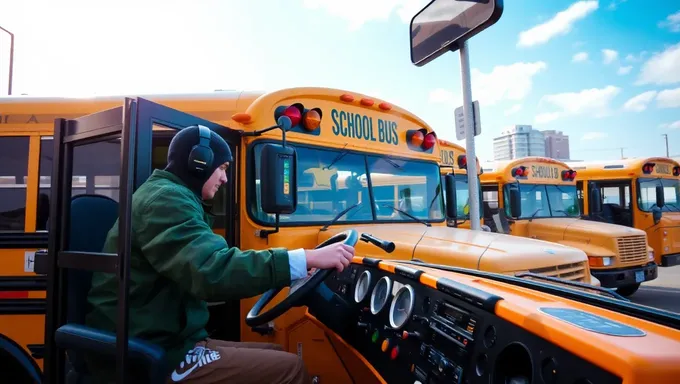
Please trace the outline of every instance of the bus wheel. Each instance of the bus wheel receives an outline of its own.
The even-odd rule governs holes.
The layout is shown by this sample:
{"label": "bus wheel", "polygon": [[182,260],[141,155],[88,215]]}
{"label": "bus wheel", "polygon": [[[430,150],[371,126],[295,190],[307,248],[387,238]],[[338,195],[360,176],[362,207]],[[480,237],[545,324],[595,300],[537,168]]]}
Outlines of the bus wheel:
{"label": "bus wheel", "polygon": [[635,293],[639,288],[640,287],[640,283],[636,283],[638,284],[634,284],[620,287],[616,289],[616,292],[621,295],[625,297],[627,297]]}
{"label": "bus wheel", "polygon": [[28,384],[34,382],[33,378],[31,375],[14,357],[2,350],[0,350],[0,358],[4,362],[0,364],[3,368],[2,377],[6,379],[8,383],[24,383]]}

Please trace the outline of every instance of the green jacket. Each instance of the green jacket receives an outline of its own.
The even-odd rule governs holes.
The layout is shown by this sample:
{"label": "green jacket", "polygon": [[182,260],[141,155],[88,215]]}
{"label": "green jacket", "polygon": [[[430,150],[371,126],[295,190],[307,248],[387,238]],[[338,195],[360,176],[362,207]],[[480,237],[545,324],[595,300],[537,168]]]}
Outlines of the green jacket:
{"label": "green jacket", "polygon": [[[157,344],[166,350],[168,371],[174,369],[194,344],[208,336],[205,329],[209,316],[207,302],[225,301],[256,296],[272,288],[284,287],[290,284],[290,270],[287,250],[280,248],[257,251],[242,251],[236,248],[230,248],[223,237],[213,232],[202,202],[177,176],[164,170],[155,170],[146,182],[132,195],[132,243],[130,259],[129,304],[129,335]],[[86,325],[99,329],[115,331],[117,311],[117,278],[113,274],[94,273],[88,299],[91,309],[86,318]],[[108,376],[115,367],[110,361],[98,361],[89,357],[88,362],[92,370]],[[108,234],[103,252],[117,253],[118,227],[117,221]]]}

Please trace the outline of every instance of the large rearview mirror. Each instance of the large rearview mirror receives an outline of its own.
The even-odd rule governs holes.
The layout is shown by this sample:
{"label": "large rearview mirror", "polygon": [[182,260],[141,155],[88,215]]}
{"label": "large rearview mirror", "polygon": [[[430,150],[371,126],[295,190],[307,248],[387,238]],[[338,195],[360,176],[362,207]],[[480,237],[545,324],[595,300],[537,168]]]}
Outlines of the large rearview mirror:
{"label": "large rearview mirror", "polygon": [[657,207],[653,207],[652,210],[652,214],[654,225],[657,225],[661,220],[662,216],[662,212],[661,208]]}
{"label": "large rearview mirror", "polygon": [[519,189],[516,186],[512,185],[509,188],[509,194],[510,212],[512,217],[517,218],[521,217],[522,212],[521,207],[521,197]]}
{"label": "large rearview mirror", "polygon": [[459,49],[462,43],[494,24],[500,19],[503,9],[503,0],[433,0],[412,18],[410,25],[411,55],[412,63],[418,66],[422,66],[440,56],[447,51],[455,51]]}
{"label": "large rearview mirror", "polygon": [[657,185],[656,188],[656,205],[660,208],[661,208],[665,205],[665,201],[664,188],[662,185]]}
{"label": "large rearview mirror", "polygon": [[446,207],[446,211],[447,219],[452,219],[455,221],[457,218],[457,206],[456,185],[455,176],[452,174],[448,174],[444,176],[445,189]]}
{"label": "large rearview mirror", "polygon": [[261,152],[260,167],[260,202],[263,211],[269,214],[289,214],[295,212],[297,204],[297,155],[295,149],[288,146],[284,147],[277,144],[265,144]]}

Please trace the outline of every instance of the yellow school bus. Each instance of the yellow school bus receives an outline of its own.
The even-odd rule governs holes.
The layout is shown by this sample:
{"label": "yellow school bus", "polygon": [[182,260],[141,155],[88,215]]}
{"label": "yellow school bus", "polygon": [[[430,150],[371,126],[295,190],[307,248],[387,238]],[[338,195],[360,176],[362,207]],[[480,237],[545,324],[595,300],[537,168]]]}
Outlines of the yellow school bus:
{"label": "yellow school bus", "polygon": [[[424,121],[404,109],[366,95],[335,89],[309,87],[285,89],[268,93],[218,92],[206,94],[152,95],[140,96],[145,111],[161,111],[157,117],[150,113],[136,116],[140,122],[155,124],[152,134],[139,138],[138,147],[152,149],[139,155],[136,177],[142,180],[155,168],[164,168],[168,145],[176,131],[199,120],[221,132],[241,132],[227,137],[235,156],[235,165],[229,168],[229,182],[211,204],[215,232],[223,235],[229,244],[244,249],[312,247],[349,227],[395,244],[391,253],[361,241],[356,248],[364,256],[425,262],[507,274],[529,273],[586,284],[592,283],[586,253],[569,246],[485,232],[446,227],[436,134]],[[50,183],[52,170],[54,118],[75,118],[120,106],[124,97],[64,98],[0,97],[0,151],[3,188],[2,228],[7,230],[0,253],[3,258],[0,273],[9,279],[24,278],[38,287],[28,293],[33,307],[26,305],[23,311],[3,312],[0,304],[0,337],[15,345],[14,365],[31,372],[42,365],[40,352],[44,327],[44,281],[42,291],[30,261],[33,250],[45,247],[49,216]],[[322,363],[319,357],[332,348],[318,327],[304,318],[302,308],[290,311],[269,325],[251,329],[240,315],[238,323],[224,325],[238,312],[245,315],[257,298],[212,304],[209,330],[216,339],[276,342],[295,353],[304,345],[304,359],[313,375],[333,377],[327,370],[343,366],[340,361]],[[286,143],[297,151],[297,208],[292,214],[268,215],[262,208],[260,152],[265,144],[282,142],[282,130],[273,128],[281,115],[290,118],[293,127],[285,134]],[[73,158],[72,194],[96,194],[117,198],[120,184],[120,140],[107,140],[75,147]],[[0,303],[27,304],[26,298],[0,298]],[[161,106],[174,112],[162,112]]]}
{"label": "yellow school bus", "polygon": [[577,172],[577,186],[580,196],[582,213],[587,219],[637,228],[646,232],[650,246],[654,249],[655,260],[658,265],[666,267],[680,264],[680,163],[672,159],[660,157],[608,161],[604,162],[576,162],[568,164]]}
{"label": "yellow school bus", "polygon": [[592,273],[601,283],[602,287],[615,288],[620,295],[630,296],[639,288],[640,283],[658,278],[652,248],[648,245],[646,233],[641,230],[620,225],[582,220],[575,179],[577,173],[562,161],[544,157],[527,157],[508,161],[499,161],[483,165],[481,180],[485,203],[497,205],[499,209],[492,220],[487,220],[486,224],[499,231],[518,236],[544,240],[571,246],[582,250],[587,254]]}
{"label": "yellow school bus", "polygon": [[[466,149],[461,146],[449,141],[442,139],[438,139],[438,146],[440,153],[439,159],[440,173],[443,181],[447,174],[453,174],[456,182],[456,192],[457,216],[455,220],[447,217],[449,225],[462,228],[470,228],[469,215],[469,189],[467,177],[467,158]],[[480,214],[481,224],[484,224],[483,217],[481,183],[479,192],[480,198]],[[477,158],[477,173],[481,175],[481,164]],[[445,204],[449,203],[445,200]],[[443,184],[444,189],[446,184]]]}

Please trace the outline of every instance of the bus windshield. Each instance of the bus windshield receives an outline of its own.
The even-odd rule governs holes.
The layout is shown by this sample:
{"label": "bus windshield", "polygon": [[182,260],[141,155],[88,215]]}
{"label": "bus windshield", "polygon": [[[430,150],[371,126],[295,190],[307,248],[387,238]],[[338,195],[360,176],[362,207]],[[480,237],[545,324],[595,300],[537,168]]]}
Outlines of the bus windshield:
{"label": "bus windshield", "polygon": [[656,189],[657,185],[662,185],[664,189],[664,197],[665,203],[662,208],[661,206],[662,212],[680,212],[680,207],[678,203],[680,196],[680,180],[674,179],[650,178],[640,178],[638,181],[638,204],[640,211],[649,212],[656,206]]}
{"label": "bus windshield", "polygon": [[[519,187],[521,199],[521,206],[522,218],[574,217],[580,217],[580,209],[577,196],[577,191],[576,186],[566,186],[535,184],[521,184]],[[510,215],[509,201],[507,199],[509,192],[506,185],[505,192],[506,200],[505,204],[506,210],[506,214]]]}
{"label": "bus windshield", "polygon": [[[379,221],[384,222],[411,222],[415,220],[398,211],[405,212],[419,219],[430,221],[444,221],[444,213],[438,165],[434,162],[428,162],[395,158],[326,148],[313,148],[296,145],[291,145],[296,148],[298,160],[298,203],[296,211],[289,215],[280,215],[280,224],[293,223],[300,224],[327,223],[346,208],[357,205],[340,218],[338,222],[353,223]],[[259,154],[264,144],[255,144],[253,152],[255,165],[255,184],[256,198],[250,201],[250,211],[252,216],[263,223],[274,224],[275,216],[266,214],[260,209],[259,190]]]}

